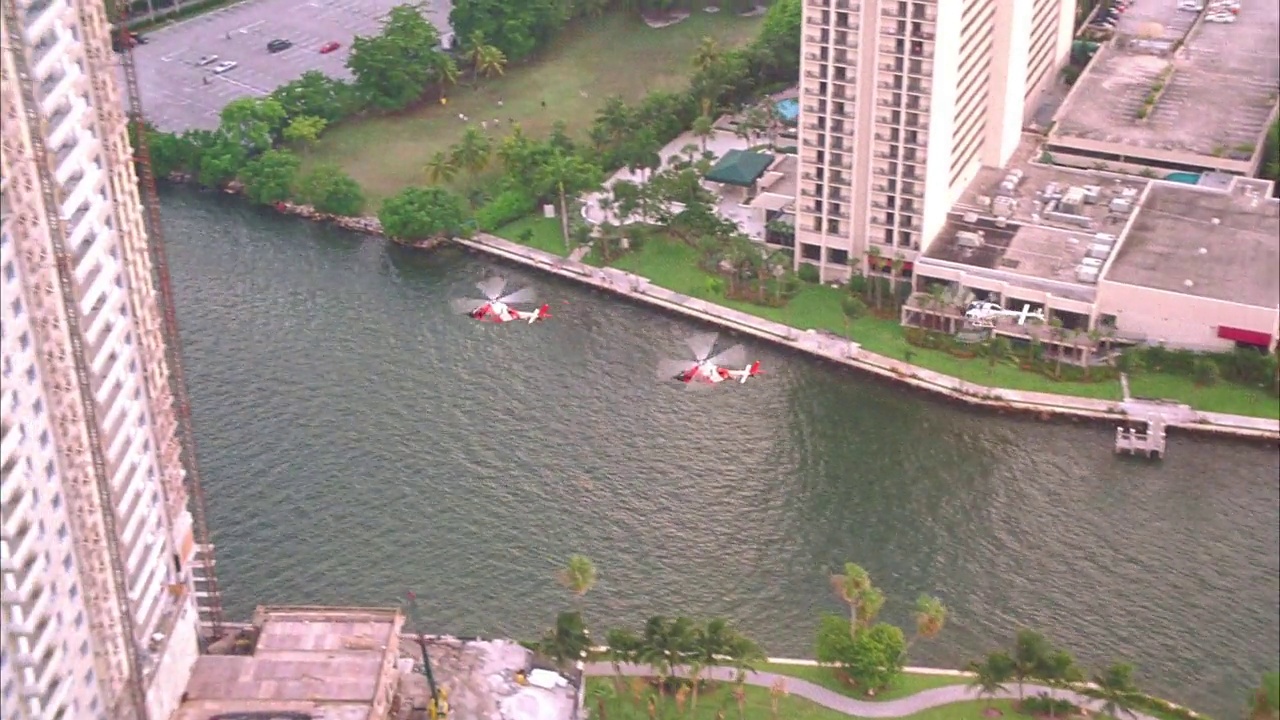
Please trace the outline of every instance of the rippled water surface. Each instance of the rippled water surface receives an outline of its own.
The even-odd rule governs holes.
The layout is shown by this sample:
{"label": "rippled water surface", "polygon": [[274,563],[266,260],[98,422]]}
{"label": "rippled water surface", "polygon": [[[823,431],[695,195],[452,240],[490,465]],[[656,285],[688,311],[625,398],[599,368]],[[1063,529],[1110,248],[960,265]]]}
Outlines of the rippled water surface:
{"label": "rippled water surface", "polygon": [[969,412],[749,340],[746,347],[769,371],[757,382],[700,394],[654,382],[652,367],[701,327],[515,268],[501,268],[517,284],[536,284],[556,316],[540,326],[483,326],[449,314],[447,304],[495,266],[457,251],[418,255],[212,197],[173,191],[164,208],[219,571],[230,614],[246,618],[259,603],[393,603],[410,587],[427,601],[432,629],[459,634],[528,636],[544,627],[568,599],[552,577],[568,553],[587,552],[598,563],[602,580],[588,597],[589,614],[601,625],[638,622],[654,613],[731,616],[776,655],[811,656],[817,614],[839,609],[824,576],[845,559],[863,563],[891,598],[885,615],[906,623],[914,596],[936,592],[954,614],[941,638],[912,648],[914,663],[957,665],[1005,641],[1020,623],[1041,628],[1090,663],[1132,658],[1152,690],[1223,716],[1239,714],[1244,688],[1275,663],[1280,637],[1280,498],[1277,449],[1178,436],[1161,465],[1117,459],[1106,427],[1053,424]]}

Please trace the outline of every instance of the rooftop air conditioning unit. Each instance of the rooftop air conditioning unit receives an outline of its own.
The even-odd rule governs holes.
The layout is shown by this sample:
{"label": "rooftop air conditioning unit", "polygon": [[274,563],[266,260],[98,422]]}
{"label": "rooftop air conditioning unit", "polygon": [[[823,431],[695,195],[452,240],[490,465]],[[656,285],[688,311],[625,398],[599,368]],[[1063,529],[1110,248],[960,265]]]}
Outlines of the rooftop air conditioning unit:
{"label": "rooftop air conditioning unit", "polygon": [[978,221],[979,217],[977,213],[971,212],[966,212],[962,217],[962,221],[967,224],[974,224]]}
{"label": "rooftop air conditioning unit", "polygon": [[1102,260],[1092,257],[1087,257],[1082,259],[1081,263],[1081,267],[1088,267],[1100,270],[1103,264]]}
{"label": "rooftop air conditioning unit", "polygon": [[1095,185],[1090,186],[1085,186],[1081,189],[1084,191],[1084,202],[1087,204],[1095,204],[1098,202],[1102,187]]}
{"label": "rooftop air conditioning unit", "polygon": [[984,245],[984,241],[982,237],[976,233],[969,231],[961,231],[956,233],[956,239],[958,247],[971,248],[980,248]]}
{"label": "rooftop air conditioning unit", "polygon": [[1129,200],[1122,198],[1117,198],[1112,200],[1109,205],[1109,209],[1111,212],[1122,213],[1126,213],[1130,212],[1131,204]]}
{"label": "rooftop air conditioning unit", "polygon": [[1101,244],[1113,245],[1116,242],[1117,238],[1114,234],[1106,233],[1097,233],[1095,236],[1095,242]]}
{"label": "rooftop air conditioning unit", "polygon": [[1076,277],[1078,282],[1089,284],[1096,284],[1099,276],[1099,269],[1081,264],[1077,269]]}
{"label": "rooftop air conditioning unit", "polygon": [[1095,259],[1104,260],[1110,253],[1112,245],[1095,243],[1090,245],[1087,252],[1087,259]]}

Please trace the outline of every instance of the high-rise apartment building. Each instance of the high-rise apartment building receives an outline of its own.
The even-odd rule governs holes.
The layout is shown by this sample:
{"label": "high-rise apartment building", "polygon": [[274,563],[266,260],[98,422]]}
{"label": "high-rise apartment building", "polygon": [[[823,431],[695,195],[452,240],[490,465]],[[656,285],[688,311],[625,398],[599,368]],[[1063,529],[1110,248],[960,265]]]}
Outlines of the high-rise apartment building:
{"label": "high-rise apartment building", "polygon": [[192,577],[193,541],[158,303],[104,6],[100,0],[3,0],[0,153],[2,233],[0,245],[3,384],[2,585],[0,717],[4,720],[168,718],[175,709],[198,653],[199,620]]}
{"label": "high-rise apartment building", "polygon": [[796,212],[796,261],[818,265],[825,280],[844,278],[852,271],[877,272],[898,257],[909,265],[945,223],[946,213],[981,166],[1004,165],[1017,145],[1027,106],[1050,83],[1070,51],[1075,5],[1071,0],[804,0],[800,100],[800,176]]}

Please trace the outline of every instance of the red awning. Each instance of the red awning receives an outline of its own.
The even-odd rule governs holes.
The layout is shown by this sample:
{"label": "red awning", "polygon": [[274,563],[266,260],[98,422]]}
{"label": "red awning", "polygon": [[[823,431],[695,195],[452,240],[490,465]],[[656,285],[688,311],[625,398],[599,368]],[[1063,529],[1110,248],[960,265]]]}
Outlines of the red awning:
{"label": "red awning", "polygon": [[1271,335],[1267,333],[1225,326],[1218,326],[1218,335],[1219,338],[1261,347],[1269,348],[1271,343]]}

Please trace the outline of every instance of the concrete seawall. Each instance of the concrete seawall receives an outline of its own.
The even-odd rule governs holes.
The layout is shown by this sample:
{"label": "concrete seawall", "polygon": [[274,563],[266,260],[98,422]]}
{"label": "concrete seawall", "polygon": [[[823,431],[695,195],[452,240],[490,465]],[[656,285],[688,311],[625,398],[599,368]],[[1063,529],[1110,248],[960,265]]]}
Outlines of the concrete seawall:
{"label": "concrete seawall", "polygon": [[[1140,419],[1127,413],[1122,402],[982,386],[863,350],[858,344],[821,331],[801,330],[659,287],[642,277],[616,269],[596,267],[531,248],[483,232],[472,239],[455,239],[457,244],[485,254],[570,279],[640,302],[766,340],[786,347],[972,405],[993,409],[1113,422]],[[1193,412],[1191,418],[1168,423],[1181,430],[1280,443],[1280,420],[1206,412]]]}

